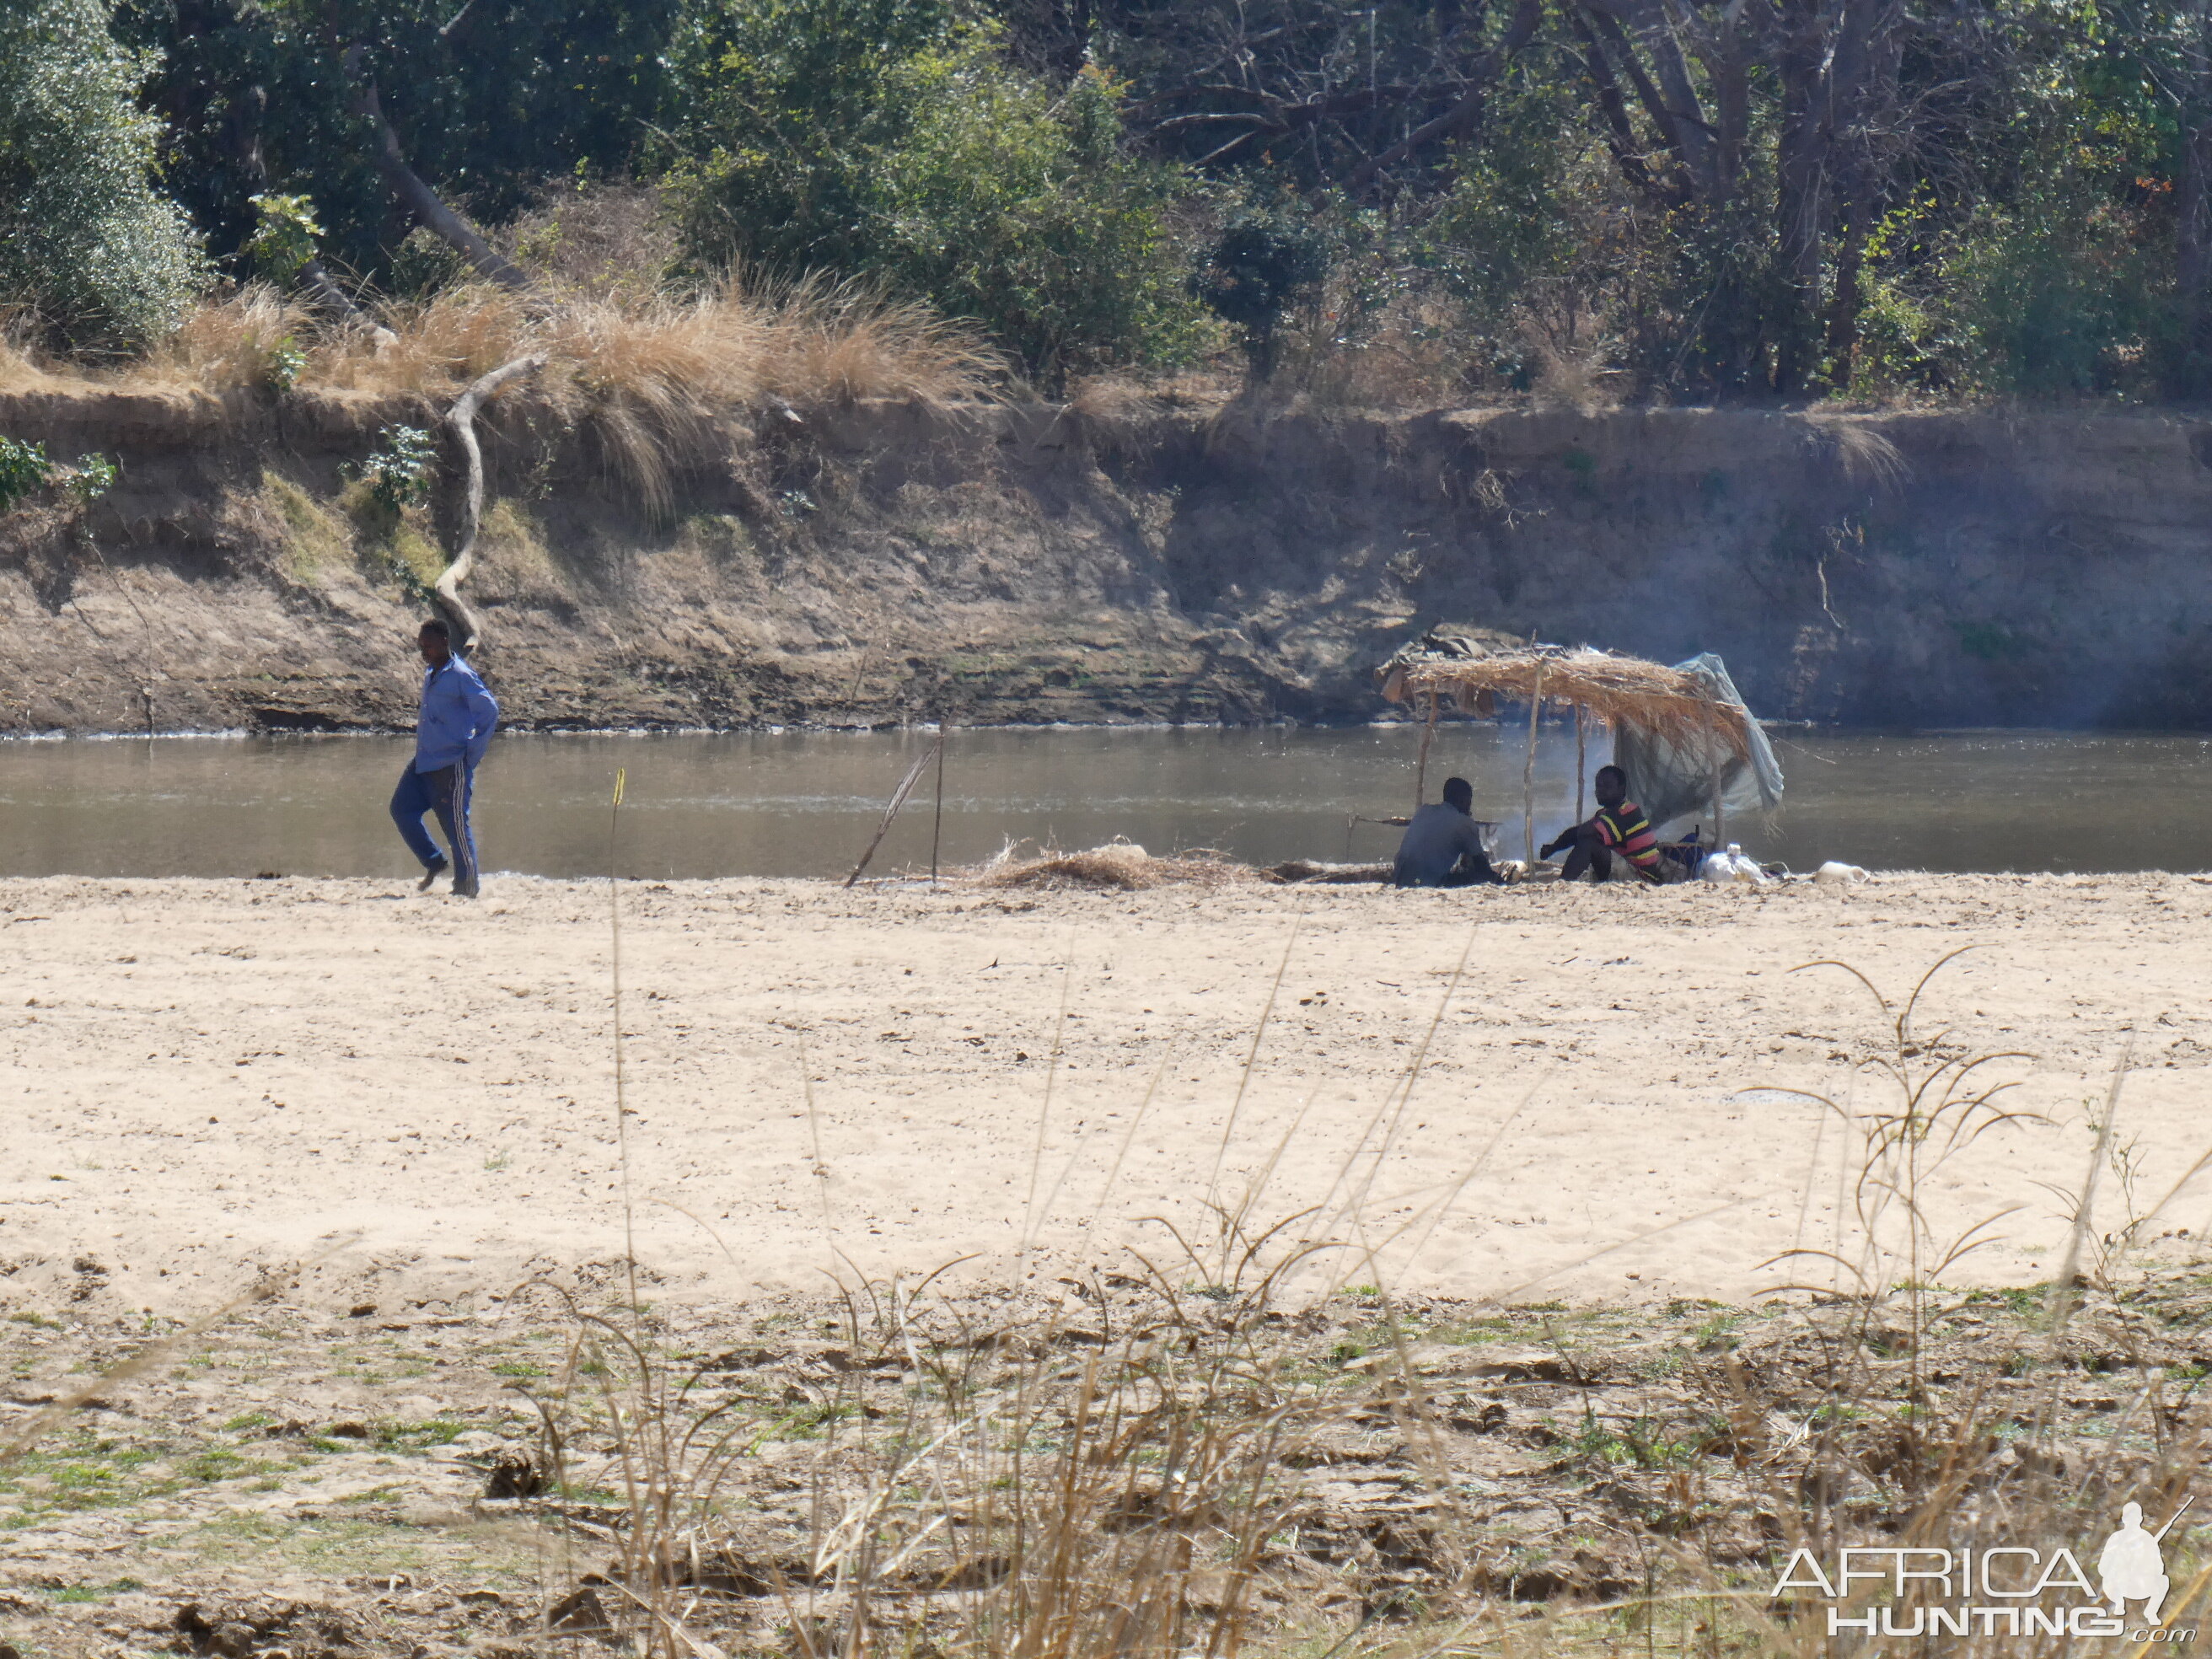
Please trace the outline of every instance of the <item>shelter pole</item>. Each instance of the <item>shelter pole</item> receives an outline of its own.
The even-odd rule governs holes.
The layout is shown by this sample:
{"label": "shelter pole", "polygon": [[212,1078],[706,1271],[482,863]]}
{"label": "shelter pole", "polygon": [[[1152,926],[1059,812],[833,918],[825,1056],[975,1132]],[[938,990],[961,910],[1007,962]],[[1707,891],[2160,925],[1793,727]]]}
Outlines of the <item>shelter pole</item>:
{"label": "shelter pole", "polygon": [[1575,709],[1577,744],[1577,772],[1575,822],[1578,824],[1583,821],[1584,795],[1584,782],[1586,758],[1583,708],[1577,703]]}
{"label": "shelter pole", "polygon": [[1524,766],[1524,868],[1533,875],[1535,860],[1533,809],[1534,772],[1539,716],[1540,710],[1543,670],[1539,665],[1531,693],[1528,744]]}
{"label": "shelter pole", "polygon": [[1715,823],[1714,839],[1716,849],[1724,849],[1726,845],[1723,781],[1717,736],[1717,715],[1709,711],[1707,720],[1707,746],[1711,780],[1711,800]]}
{"label": "shelter pole", "polygon": [[1438,695],[1432,690],[1428,695],[1428,712],[1423,730],[1417,765],[1416,797],[1413,809],[1417,812],[1425,801],[1425,772],[1430,748],[1438,716]]}

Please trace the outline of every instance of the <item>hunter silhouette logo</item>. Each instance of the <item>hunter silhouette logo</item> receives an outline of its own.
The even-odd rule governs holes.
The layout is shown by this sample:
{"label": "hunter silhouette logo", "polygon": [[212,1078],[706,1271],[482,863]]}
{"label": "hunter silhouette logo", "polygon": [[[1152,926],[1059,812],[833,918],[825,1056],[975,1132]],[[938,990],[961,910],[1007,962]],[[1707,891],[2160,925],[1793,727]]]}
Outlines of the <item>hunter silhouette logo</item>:
{"label": "hunter silhouette logo", "polygon": [[2179,1516],[2194,1502],[2191,1495],[2154,1535],[2142,1528],[2141,1505],[2131,1501],[2123,1507],[2121,1528],[2110,1537],[2099,1558],[2099,1573],[2105,1595],[2114,1615],[2124,1616],[2124,1602],[2138,1599],[2144,1601],[2143,1618],[2153,1626],[2160,1623],[2160,1608],[2169,1588],[2160,1546]]}
{"label": "hunter silhouette logo", "polygon": [[[1937,1635],[2124,1637],[2139,1644],[2193,1644],[2198,1632],[2161,1623],[2171,1585],[2160,1546],[2194,1500],[2191,1496],[2154,1533],[2145,1528],[2141,1504],[2129,1502],[2096,1558],[2097,1583],[2093,1583],[2073,1551],[2063,1547],[2050,1552],[2014,1545],[1951,1549],[1934,1547],[1851,1547],[1840,1550],[1832,1574],[1806,1547],[1793,1553],[1769,1598],[1811,1592],[1831,1601],[1859,1601],[1856,1613],[1833,1605],[1826,1608],[1826,1633],[1899,1638]],[[2129,1604],[2141,1603],[2142,1626],[2128,1628]],[[1864,1599],[1889,1591],[1882,1604],[1869,1606]]]}

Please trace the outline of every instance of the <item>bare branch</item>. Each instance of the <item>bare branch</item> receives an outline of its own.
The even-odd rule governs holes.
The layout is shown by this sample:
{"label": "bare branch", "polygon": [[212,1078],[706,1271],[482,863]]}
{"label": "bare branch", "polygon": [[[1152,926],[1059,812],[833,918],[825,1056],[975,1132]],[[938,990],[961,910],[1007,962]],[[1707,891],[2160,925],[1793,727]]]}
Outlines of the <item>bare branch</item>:
{"label": "bare branch", "polygon": [[446,421],[463,448],[466,463],[464,529],[459,550],[433,586],[441,608],[460,631],[459,654],[467,655],[478,643],[481,631],[474,613],[459,596],[459,585],[471,573],[483,507],[483,476],[481,452],[475,431],[475,419],[481,404],[509,381],[543,367],[547,359],[536,353],[506,363],[479,378],[464,392],[449,410]]}

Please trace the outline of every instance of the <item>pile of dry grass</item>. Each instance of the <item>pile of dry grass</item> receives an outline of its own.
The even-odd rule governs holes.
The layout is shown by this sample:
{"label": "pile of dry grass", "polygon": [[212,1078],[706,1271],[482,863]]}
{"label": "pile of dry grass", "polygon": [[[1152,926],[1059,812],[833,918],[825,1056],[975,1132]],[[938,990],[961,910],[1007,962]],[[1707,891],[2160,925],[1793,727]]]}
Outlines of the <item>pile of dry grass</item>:
{"label": "pile of dry grass", "polygon": [[972,878],[980,884],[997,888],[1033,888],[1048,890],[1141,890],[1175,884],[1219,887],[1258,880],[1258,875],[1249,867],[1211,849],[1200,849],[1166,858],[1155,858],[1133,842],[1116,842],[1090,849],[1063,853],[1048,852],[1027,860],[1004,856],[987,866]]}

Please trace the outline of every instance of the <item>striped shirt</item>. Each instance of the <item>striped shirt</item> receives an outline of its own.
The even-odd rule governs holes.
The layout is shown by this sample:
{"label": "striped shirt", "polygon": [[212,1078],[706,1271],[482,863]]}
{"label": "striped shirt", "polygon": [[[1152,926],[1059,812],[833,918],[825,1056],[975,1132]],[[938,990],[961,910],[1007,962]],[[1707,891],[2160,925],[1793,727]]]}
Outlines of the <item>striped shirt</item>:
{"label": "striped shirt", "polygon": [[1621,853],[1644,879],[1656,883],[1661,879],[1661,860],[1656,836],[1649,824],[1642,808],[1632,801],[1625,800],[1616,806],[1601,809],[1592,821],[1605,845]]}

